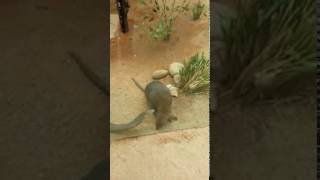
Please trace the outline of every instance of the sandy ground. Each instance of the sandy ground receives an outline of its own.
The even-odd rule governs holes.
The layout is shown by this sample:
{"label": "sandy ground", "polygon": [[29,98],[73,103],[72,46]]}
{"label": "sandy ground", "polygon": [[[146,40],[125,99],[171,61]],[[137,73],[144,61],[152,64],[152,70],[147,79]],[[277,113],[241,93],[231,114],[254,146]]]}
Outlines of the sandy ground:
{"label": "sandy ground", "polygon": [[199,129],[185,130],[135,138],[117,141],[111,143],[110,156],[111,160],[110,164],[111,175],[110,173],[111,180],[163,180],[167,179],[182,180],[192,180],[196,179],[201,180],[207,180],[209,176],[209,137],[208,127]]}

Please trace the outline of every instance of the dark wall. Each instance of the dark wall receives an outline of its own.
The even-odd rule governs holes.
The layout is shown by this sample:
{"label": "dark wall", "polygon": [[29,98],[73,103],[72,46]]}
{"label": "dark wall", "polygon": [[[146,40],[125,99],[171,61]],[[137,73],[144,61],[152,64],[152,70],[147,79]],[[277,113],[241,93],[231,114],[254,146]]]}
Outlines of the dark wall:
{"label": "dark wall", "polygon": [[71,59],[66,55],[66,51],[72,51],[76,53],[102,77],[106,77],[107,61],[107,48],[108,28],[106,12],[106,1],[81,1],[73,0],[59,1],[51,0],[35,1],[1,1],[0,6],[1,23],[0,28],[0,47],[1,51],[0,70],[0,143],[0,179],[6,180],[15,179],[78,180],[85,174],[99,161],[105,158],[107,143],[106,97],[99,92],[83,75]]}

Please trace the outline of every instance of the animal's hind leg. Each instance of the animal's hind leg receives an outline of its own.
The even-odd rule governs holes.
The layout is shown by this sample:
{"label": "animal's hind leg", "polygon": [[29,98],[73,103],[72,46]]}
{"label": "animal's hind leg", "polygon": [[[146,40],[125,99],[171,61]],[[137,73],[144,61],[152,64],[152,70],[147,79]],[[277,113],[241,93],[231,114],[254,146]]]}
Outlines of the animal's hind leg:
{"label": "animal's hind leg", "polygon": [[161,128],[161,124],[160,120],[156,120],[156,124],[155,122],[156,126],[156,130],[159,130]]}

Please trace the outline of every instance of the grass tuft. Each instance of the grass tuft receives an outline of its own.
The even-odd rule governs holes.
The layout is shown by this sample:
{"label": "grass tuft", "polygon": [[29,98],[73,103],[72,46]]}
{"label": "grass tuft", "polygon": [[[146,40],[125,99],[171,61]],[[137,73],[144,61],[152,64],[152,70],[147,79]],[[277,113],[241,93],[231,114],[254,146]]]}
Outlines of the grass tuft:
{"label": "grass tuft", "polygon": [[181,81],[181,88],[184,93],[189,94],[208,92],[209,82],[209,60],[205,57],[203,53],[201,54],[197,53],[189,59],[189,60],[185,62],[185,64],[184,68],[180,71]]}
{"label": "grass tuft", "polygon": [[195,22],[197,20],[202,16],[200,15],[204,14],[205,8],[205,4],[201,3],[201,1],[199,0],[198,2],[193,5],[192,10],[192,18]]}

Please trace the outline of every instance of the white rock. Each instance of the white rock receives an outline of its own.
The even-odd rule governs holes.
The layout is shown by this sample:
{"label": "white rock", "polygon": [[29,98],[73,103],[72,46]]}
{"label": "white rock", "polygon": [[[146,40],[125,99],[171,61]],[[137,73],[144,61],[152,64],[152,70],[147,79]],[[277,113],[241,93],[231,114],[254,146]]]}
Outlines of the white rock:
{"label": "white rock", "polygon": [[177,88],[174,86],[170,84],[168,84],[167,87],[170,91],[171,95],[172,96],[177,97],[178,95],[178,88]]}
{"label": "white rock", "polygon": [[152,73],[152,78],[155,79],[161,79],[167,76],[168,74],[168,70],[162,69],[161,70],[157,70]]}
{"label": "white rock", "polygon": [[183,64],[178,62],[175,62],[169,65],[169,69],[170,75],[175,76],[173,75],[179,74],[179,72],[183,67],[184,69],[184,65]]}
{"label": "white rock", "polygon": [[173,79],[176,86],[179,87],[180,87],[181,83],[181,78],[180,74],[175,74],[177,75],[174,75]]}

